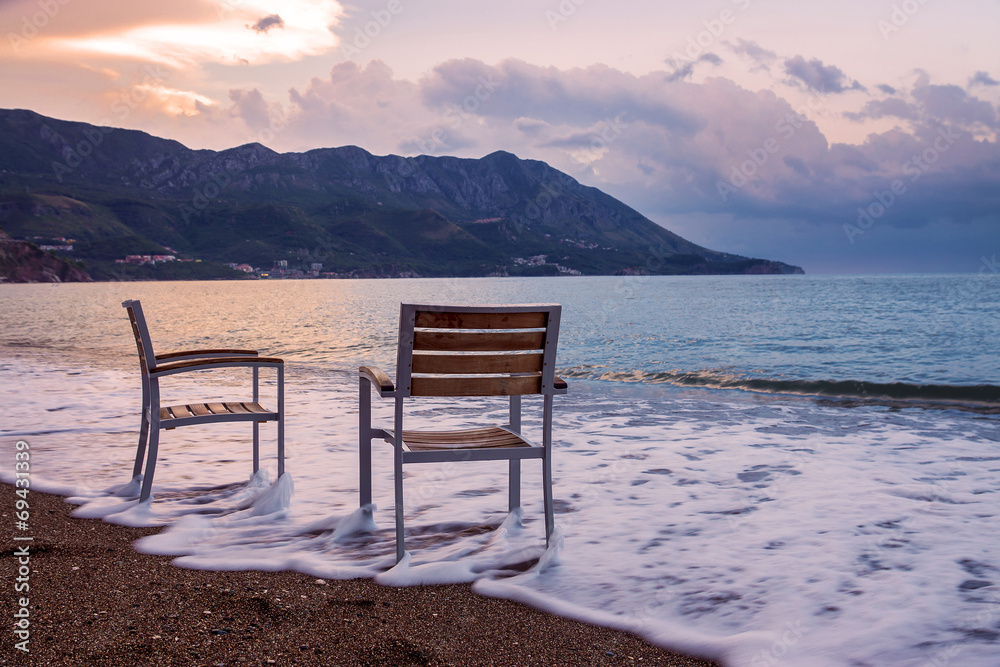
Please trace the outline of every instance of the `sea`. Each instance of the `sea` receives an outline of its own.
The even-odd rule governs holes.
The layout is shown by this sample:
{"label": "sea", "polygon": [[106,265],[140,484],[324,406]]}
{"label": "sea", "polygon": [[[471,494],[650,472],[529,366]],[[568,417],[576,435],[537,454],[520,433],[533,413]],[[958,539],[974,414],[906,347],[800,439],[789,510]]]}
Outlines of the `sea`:
{"label": "sea", "polygon": [[[0,480],[14,480],[16,442],[30,449],[30,489],[63,494],[78,515],[128,525],[163,525],[164,531],[136,542],[138,551],[174,555],[177,567],[212,569],[292,570],[323,579],[371,577],[388,586],[469,582],[479,594],[515,599],[553,613],[636,633],[657,645],[739,666],[997,665],[1000,653],[1000,274],[984,271],[977,275],[601,277],[184,282],[0,285]],[[408,557],[394,564],[392,447],[374,442],[374,507],[358,508],[358,365],[377,365],[394,377],[399,303],[560,303],[563,310],[556,372],[569,382],[569,394],[555,398],[553,463],[557,530],[546,549],[538,462],[523,462],[522,509],[507,513],[507,464],[494,462],[410,465],[404,476]],[[250,348],[285,359],[286,475],[276,478],[274,424],[261,425],[262,474],[251,475],[250,430],[244,423],[197,426],[163,432],[151,504],[113,493],[129,485],[139,425],[140,377],[134,340],[121,301],[141,299],[157,352],[214,347]],[[408,428],[448,428],[506,421],[504,398],[409,400]],[[175,376],[163,380],[164,403],[245,398],[246,376],[235,370]],[[390,425],[392,402],[373,397],[374,424]],[[541,412],[539,401],[524,399],[529,435]],[[274,378],[262,372],[264,404],[275,394]]]}

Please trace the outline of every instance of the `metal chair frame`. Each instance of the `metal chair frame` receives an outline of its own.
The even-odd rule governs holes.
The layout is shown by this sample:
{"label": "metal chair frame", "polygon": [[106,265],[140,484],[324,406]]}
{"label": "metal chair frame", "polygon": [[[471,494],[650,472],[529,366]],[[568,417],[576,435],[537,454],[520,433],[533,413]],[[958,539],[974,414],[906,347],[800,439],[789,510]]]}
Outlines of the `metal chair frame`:
{"label": "metal chair frame", "polygon": [[[284,415],[283,359],[259,356],[257,350],[217,349],[196,350],[154,354],[153,348],[140,301],[127,299],[121,304],[128,312],[138,351],[142,380],[142,405],[139,437],[133,472],[133,480],[140,474],[145,456],[145,473],[142,480],[140,503],[150,498],[157,456],[160,429],[170,430],[183,426],[224,422],[253,422],[253,473],[259,471],[259,424],[274,420],[277,427],[277,443],[278,477],[284,474]],[[161,406],[159,379],[163,377],[193,371],[245,367],[252,369],[252,400],[217,403],[196,403],[183,405]],[[259,404],[259,372],[260,368],[274,368],[277,374],[277,410],[268,410]]]}
{"label": "metal chair frame", "polygon": [[[509,461],[508,509],[512,511],[520,506],[520,461],[527,459],[542,460],[546,545],[554,527],[551,456],[553,395],[567,393],[567,384],[554,373],[561,307],[552,303],[509,306],[461,306],[401,304],[395,385],[383,371],[375,367],[359,367],[359,469],[360,506],[372,503],[372,439],[379,438],[394,446],[396,558],[398,563],[405,555],[403,484],[403,465],[410,463],[499,460]],[[404,404],[413,396],[509,396],[509,422],[503,426],[450,432],[404,430]],[[534,394],[543,395],[542,442],[536,445],[522,434],[521,396]],[[371,427],[371,393],[373,387],[381,398],[394,398],[394,416],[392,429]]]}

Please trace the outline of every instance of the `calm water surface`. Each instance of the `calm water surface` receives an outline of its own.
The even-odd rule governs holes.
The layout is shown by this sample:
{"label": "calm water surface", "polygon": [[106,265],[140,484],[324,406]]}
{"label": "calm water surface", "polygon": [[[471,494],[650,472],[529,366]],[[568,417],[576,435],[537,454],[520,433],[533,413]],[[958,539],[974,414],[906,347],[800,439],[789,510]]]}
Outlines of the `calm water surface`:
{"label": "calm water surface", "polygon": [[[645,383],[666,382],[715,385],[725,381],[739,388],[744,379],[767,379],[781,382],[844,381],[922,385],[1000,385],[1000,276],[763,277],[610,277],[535,279],[468,279],[129,283],[0,286],[0,307],[4,324],[0,345],[13,354],[39,352],[85,356],[101,364],[117,364],[133,347],[119,304],[126,298],[142,299],[154,339],[180,347],[219,344],[254,347],[308,366],[349,370],[361,363],[392,364],[399,302],[462,303],[557,302],[565,307],[559,355],[560,371],[570,376]],[[769,389],[796,388],[778,383]]]}

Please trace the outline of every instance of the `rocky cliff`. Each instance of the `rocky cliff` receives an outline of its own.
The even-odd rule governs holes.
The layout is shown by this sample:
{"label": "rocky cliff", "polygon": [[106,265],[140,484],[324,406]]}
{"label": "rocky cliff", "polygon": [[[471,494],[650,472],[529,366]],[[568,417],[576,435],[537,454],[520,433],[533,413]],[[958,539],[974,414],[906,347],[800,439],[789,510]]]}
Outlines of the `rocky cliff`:
{"label": "rocky cliff", "polygon": [[28,242],[15,240],[0,230],[0,282],[15,283],[36,283],[85,282],[91,280],[90,276],[83,270],[64,260],[41,250],[36,246]]}

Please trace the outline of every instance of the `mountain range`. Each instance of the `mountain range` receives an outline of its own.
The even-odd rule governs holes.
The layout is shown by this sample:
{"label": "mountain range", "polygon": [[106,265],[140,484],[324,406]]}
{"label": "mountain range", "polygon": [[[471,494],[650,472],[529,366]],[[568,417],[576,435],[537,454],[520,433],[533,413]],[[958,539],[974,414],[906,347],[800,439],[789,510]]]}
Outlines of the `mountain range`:
{"label": "mountain range", "polygon": [[[177,142],[141,132],[47,118],[28,110],[0,110],[0,227],[13,238],[51,244],[98,279],[233,277],[228,264],[310,271],[345,277],[420,276],[803,273],[801,268],[774,261],[748,258],[700,247],[659,226],[620,201],[543,163],[499,151],[481,158],[375,156],[358,147],[322,148],[300,153],[277,153],[256,142],[223,151],[192,150]],[[162,255],[191,260],[139,266],[114,262],[127,256]]]}

